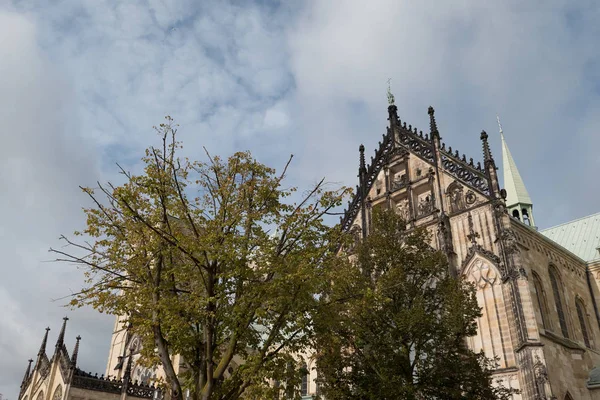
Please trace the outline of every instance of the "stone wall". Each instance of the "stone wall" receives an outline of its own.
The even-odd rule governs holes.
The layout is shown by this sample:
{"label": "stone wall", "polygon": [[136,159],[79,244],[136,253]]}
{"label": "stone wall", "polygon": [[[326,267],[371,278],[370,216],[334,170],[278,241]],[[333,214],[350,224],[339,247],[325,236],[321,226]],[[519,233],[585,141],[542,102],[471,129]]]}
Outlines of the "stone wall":
{"label": "stone wall", "polygon": [[[600,390],[588,390],[585,385],[591,369],[600,363],[600,331],[593,304],[593,299],[589,289],[585,263],[531,228],[513,220],[513,227],[520,245],[523,262],[527,275],[535,314],[526,316],[535,320],[538,326],[549,378],[553,393],[559,399],[564,399],[568,392],[573,399],[600,399]],[[566,336],[561,327],[558,307],[555,297],[557,291],[560,298],[566,325]],[[579,302],[591,349],[586,346],[577,308]],[[557,281],[556,291],[552,283],[551,274],[555,274]]]}

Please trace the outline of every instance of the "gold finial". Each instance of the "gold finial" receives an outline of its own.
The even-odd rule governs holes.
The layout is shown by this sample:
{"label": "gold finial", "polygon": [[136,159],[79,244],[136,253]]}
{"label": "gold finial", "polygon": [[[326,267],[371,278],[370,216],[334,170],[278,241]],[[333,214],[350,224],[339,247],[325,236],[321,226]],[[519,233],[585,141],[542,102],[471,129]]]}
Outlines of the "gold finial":
{"label": "gold finial", "polygon": [[386,81],[388,82],[387,95],[389,105],[394,105],[395,99],[391,91],[391,78],[390,78]]}

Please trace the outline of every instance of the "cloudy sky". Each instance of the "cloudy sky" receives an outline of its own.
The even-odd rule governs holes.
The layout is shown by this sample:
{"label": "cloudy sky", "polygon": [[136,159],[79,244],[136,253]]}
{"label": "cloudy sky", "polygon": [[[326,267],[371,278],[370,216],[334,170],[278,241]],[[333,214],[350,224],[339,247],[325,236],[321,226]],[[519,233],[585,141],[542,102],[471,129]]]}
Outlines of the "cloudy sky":
{"label": "cloudy sky", "polygon": [[320,178],[353,186],[356,182],[358,147],[362,142],[371,153],[386,129],[386,82],[390,78],[401,118],[424,130],[428,127],[427,107],[433,104],[443,141],[478,161],[481,157],[480,130],[489,131],[497,160],[501,160],[495,113],[500,113],[506,138],[535,205],[536,222],[543,228],[599,211],[600,134],[600,51],[596,43],[600,34],[600,3],[594,0],[454,1],[297,1],[280,4],[274,1],[114,0],[2,0],[0,4],[0,250],[2,256],[0,290],[0,393],[14,400],[29,357],[35,358],[45,326],[51,325],[50,352],[64,314],[71,316],[66,340],[70,348],[77,333],[82,335],[80,363],[83,369],[104,372],[113,319],[90,310],[68,311],[56,300],[82,287],[81,271],[49,261],[48,247],[59,245],[58,236],[83,226],[81,207],[88,204],[77,186],[117,179],[115,161],[135,170],[143,149],[157,140],[152,128],[170,114],[179,124],[186,155],[202,157],[202,146],[219,155],[249,148],[261,161],[280,168],[291,152],[295,155],[290,181],[303,187]]}

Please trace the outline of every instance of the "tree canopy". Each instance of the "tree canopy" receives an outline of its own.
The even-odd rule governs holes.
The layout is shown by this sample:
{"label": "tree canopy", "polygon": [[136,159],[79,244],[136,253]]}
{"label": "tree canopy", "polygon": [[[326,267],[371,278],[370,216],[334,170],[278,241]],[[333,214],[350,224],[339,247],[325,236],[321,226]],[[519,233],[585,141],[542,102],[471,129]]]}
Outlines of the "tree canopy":
{"label": "tree canopy", "polygon": [[327,400],[374,399],[509,399],[511,391],[492,384],[492,372],[496,362],[468,349],[465,338],[476,334],[476,318],[481,316],[473,286],[449,273],[449,266],[445,256],[431,247],[429,234],[423,229],[406,230],[405,222],[391,210],[374,210],[371,230],[368,236],[352,245],[353,249],[337,259],[329,268],[331,286],[321,300],[322,305],[315,317],[317,333],[315,343],[317,366],[321,391]]}
{"label": "tree canopy", "polygon": [[[87,226],[73,238],[63,237],[69,246],[65,249],[53,249],[59,260],[76,264],[85,270],[86,287],[73,296],[72,306],[90,305],[101,312],[126,316],[132,332],[140,336],[143,343],[142,362],[149,366],[163,366],[170,398],[180,400],[184,389],[189,389],[194,400],[237,399],[244,394],[263,399],[275,390],[269,382],[290,378],[289,364],[293,354],[308,347],[312,329],[312,312],[326,284],[324,264],[335,255],[340,234],[339,229],[327,225],[323,219],[333,208],[341,204],[345,189],[328,190],[323,180],[302,194],[283,185],[290,159],[281,174],[255,160],[249,152],[238,152],[226,159],[205,154],[206,161],[194,161],[179,157],[176,129],[169,117],[165,123],[156,128],[162,140],[161,146],[146,149],[143,174],[134,175],[121,168],[125,181],[123,185],[99,184],[96,188],[82,188],[94,204],[85,210]],[[178,375],[172,357],[175,353],[183,356],[183,371]]]}

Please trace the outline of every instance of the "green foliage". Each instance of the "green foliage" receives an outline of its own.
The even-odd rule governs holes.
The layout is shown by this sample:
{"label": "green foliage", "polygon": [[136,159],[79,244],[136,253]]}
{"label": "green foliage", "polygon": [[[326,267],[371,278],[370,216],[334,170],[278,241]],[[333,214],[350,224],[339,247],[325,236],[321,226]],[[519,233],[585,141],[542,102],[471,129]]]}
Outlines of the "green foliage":
{"label": "green foliage", "polygon": [[[183,389],[190,388],[193,399],[235,399],[247,393],[269,393],[269,379],[285,379],[282,372],[291,355],[307,346],[312,334],[311,312],[327,282],[323,266],[335,253],[340,229],[327,226],[322,219],[334,207],[340,205],[345,190],[326,190],[324,182],[319,182],[296,203],[290,202],[296,188],[286,189],[282,185],[289,161],[282,174],[256,161],[248,152],[237,152],[227,159],[206,155],[207,161],[193,161],[177,158],[176,130],[167,116],[167,122],[156,128],[162,139],[162,147],[147,149],[144,159],[144,174],[134,175],[121,170],[127,181],[121,186],[99,185],[98,189],[82,188],[96,205],[85,210],[87,225],[77,241],[64,237],[72,250],[53,250],[61,260],[77,264],[85,270],[88,285],[70,301],[72,306],[89,305],[102,312],[127,316],[132,332],[143,340],[142,363],[148,366],[163,366],[172,399],[181,399]],[[171,357],[177,353],[184,357],[183,371],[177,376]]]}
{"label": "green foliage", "polygon": [[404,222],[392,210],[374,211],[371,233],[346,256],[338,258],[329,269],[331,285],[315,317],[317,362],[322,392],[328,400],[369,399],[508,399],[511,391],[492,387],[491,371],[495,366],[493,361],[471,351],[466,347],[466,338],[476,334],[476,318],[481,315],[473,286],[451,275],[445,255],[429,246],[430,238],[424,229],[406,231]]}

